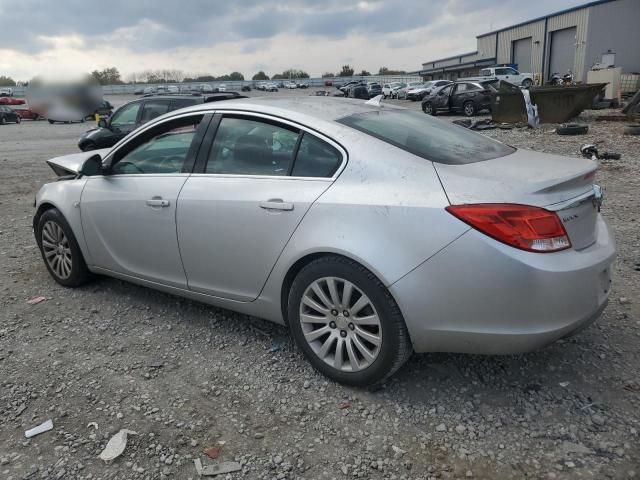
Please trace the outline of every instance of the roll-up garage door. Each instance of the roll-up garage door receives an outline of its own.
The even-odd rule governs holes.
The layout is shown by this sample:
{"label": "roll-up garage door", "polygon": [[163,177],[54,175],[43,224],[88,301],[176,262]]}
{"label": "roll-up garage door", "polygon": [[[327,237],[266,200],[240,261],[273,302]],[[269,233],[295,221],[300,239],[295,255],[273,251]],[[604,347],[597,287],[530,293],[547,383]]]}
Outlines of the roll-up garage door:
{"label": "roll-up garage door", "polygon": [[573,71],[574,67],[576,46],[576,27],[574,27],[551,32],[551,40],[549,66],[548,76],[550,77],[554,73],[558,73],[562,76],[569,70]]}
{"label": "roll-up garage door", "polygon": [[512,63],[517,64],[517,69],[521,72],[530,73],[532,68],[531,62],[532,48],[532,40],[531,36],[526,38],[513,41],[513,58]]}

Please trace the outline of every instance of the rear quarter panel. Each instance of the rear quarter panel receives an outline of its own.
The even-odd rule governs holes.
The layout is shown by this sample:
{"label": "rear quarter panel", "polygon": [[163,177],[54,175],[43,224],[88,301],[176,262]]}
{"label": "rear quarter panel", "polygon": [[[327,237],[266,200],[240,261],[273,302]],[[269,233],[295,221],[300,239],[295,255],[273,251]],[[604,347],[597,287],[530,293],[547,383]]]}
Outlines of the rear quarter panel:
{"label": "rear quarter panel", "polygon": [[431,162],[402,151],[386,143],[350,129],[351,133],[345,134],[348,138],[338,139],[349,153],[348,165],[332,186],[313,204],[285,247],[264,288],[262,298],[279,301],[283,279],[291,266],[301,258],[314,253],[336,253],[357,261],[373,272],[386,286],[393,283],[469,229],[444,210],[448,203]]}

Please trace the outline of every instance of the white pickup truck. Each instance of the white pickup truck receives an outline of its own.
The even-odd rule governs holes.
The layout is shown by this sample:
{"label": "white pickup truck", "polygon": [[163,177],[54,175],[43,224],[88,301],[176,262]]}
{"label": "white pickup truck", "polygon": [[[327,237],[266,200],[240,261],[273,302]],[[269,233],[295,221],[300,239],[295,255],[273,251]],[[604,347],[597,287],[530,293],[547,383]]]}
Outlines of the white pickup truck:
{"label": "white pickup truck", "polygon": [[522,73],[510,67],[493,67],[480,70],[480,76],[462,79],[463,78],[457,80],[472,80],[477,81],[486,80],[494,78],[508,82],[518,86],[530,87],[533,83],[533,75],[530,73]]}

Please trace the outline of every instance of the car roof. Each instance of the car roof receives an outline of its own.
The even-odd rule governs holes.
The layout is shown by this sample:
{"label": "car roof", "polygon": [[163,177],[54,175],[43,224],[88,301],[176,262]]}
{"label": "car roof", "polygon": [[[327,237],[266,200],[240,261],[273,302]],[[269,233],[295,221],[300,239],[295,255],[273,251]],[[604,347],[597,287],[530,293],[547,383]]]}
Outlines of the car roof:
{"label": "car roof", "polygon": [[[335,121],[348,115],[378,111],[380,107],[369,105],[361,100],[332,97],[309,96],[305,97],[296,97],[284,98],[262,97],[242,98],[218,101],[214,103],[201,104],[184,108],[179,112],[218,110],[241,110],[274,115],[303,123],[307,123],[312,118],[328,121]],[[401,107],[386,105],[381,108],[393,109],[400,109]]]}

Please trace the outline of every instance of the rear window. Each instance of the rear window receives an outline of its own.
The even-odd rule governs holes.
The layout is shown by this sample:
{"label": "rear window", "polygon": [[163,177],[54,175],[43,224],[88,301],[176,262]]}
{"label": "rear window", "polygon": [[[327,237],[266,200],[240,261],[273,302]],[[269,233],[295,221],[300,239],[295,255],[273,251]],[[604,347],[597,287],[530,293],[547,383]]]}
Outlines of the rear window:
{"label": "rear window", "polygon": [[338,122],[372,136],[413,154],[434,162],[452,165],[468,164],[505,156],[514,152],[515,148],[508,146],[465,128],[416,112],[405,110],[381,110],[358,114],[342,118]]}

